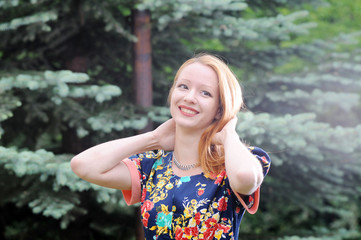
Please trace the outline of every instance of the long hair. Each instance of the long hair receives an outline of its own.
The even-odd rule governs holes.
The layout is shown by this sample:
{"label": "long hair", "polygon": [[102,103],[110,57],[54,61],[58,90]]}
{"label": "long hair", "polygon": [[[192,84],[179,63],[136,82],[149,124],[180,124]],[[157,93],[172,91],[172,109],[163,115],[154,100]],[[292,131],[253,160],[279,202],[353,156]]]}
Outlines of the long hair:
{"label": "long hair", "polygon": [[183,69],[190,64],[197,62],[210,67],[214,70],[218,78],[220,102],[219,105],[219,115],[203,133],[200,139],[198,150],[200,165],[205,175],[211,178],[215,178],[221,171],[225,169],[225,163],[224,150],[222,145],[217,145],[212,143],[212,139],[217,132],[221,131],[226,124],[239,112],[244,105],[243,100],[242,91],[237,78],[230,68],[219,58],[213,55],[201,53],[195,56],[184,63],[178,70],[175,76],[174,81],[169,93],[168,100],[169,102],[179,76]]}

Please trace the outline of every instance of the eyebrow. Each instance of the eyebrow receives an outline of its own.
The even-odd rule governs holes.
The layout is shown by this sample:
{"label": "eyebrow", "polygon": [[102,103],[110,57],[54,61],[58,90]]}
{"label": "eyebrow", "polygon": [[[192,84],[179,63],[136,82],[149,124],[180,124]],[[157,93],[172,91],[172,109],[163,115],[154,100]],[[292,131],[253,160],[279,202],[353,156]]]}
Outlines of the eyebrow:
{"label": "eyebrow", "polygon": [[[206,87],[212,89],[213,89],[213,86],[210,85],[205,83],[203,83],[202,82],[201,87]],[[179,78],[176,83],[178,83],[179,80],[183,80],[187,82],[191,82],[192,81],[186,78]],[[219,86],[219,85],[220,84],[216,85]]]}

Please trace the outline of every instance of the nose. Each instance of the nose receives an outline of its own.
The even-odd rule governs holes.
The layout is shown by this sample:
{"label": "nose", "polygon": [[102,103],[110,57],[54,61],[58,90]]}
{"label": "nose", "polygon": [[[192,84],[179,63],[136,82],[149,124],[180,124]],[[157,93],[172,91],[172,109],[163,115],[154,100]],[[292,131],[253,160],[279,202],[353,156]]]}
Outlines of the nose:
{"label": "nose", "polygon": [[196,94],[194,90],[189,90],[191,91],[188,91],[186,95],[184,97],[184,101],[191,103],[194,103],[192,104],[196,103],[196,98],[195,94]]}

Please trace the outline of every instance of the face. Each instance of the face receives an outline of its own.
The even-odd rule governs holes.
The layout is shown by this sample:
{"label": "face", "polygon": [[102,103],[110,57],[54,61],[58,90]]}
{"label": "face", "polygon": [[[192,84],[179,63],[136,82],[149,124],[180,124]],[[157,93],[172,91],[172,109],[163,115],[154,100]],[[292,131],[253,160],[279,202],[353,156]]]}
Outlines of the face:
{"label": "face", "polygon": [[179,75],[178,79],[176,80],[175,87],[171,95],[170,102],[170,106],[171,114],[177,125],[191,130],[203,131],[215,120],[219,107],[219,94],[218,79],[214,70],[209,66],[196,62],[185,67]]}

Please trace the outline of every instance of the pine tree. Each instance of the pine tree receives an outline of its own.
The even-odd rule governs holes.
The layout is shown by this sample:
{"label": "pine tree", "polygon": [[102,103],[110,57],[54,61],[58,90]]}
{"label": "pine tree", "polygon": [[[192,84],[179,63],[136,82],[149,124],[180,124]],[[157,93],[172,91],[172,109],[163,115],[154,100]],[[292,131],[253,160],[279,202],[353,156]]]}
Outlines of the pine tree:
{"label": "pine tree", "polygon": [[[96,1],[1,1],[1,30],[0,117],[0,132],[1,198],[0,202],[2,222],[1,235],[7,239],[31,238],[36,239],[48,239],[56,236],[60,239],[99,238],[116,235],[127,240],[133,233],[136,219],[131,208],[124,208],[125,204],[119,191],[101,188],[78,179],[71,171],[69,161],[74,154],[104,139],[115,138],[124,129],[140,129],[146,125],[146,116],[139,115],[137,108],[128,103],[131,96],[126,97],[131,74],[130,54],[126,45],[131,46],[135,39],[122,21],[127,21],[130,11],[126,2],[121,6],[115,1],[100,2]],[[114,38],[121,47],[107,46],[107,42],[114,43]],[[98,41],[88,41],[98,35]],[[109,13],[116,6],[114,16]],[[104,219],[117,219],[108,221],[104,224]],[[46,235],[42,229],[48,229]],[[114,129],[119,131],[110,133]]]}
{"label": "pine tree", "polygon": [[[276,229],[277,234],[291,234],[324,235],[341,239],[359,236],[358,222],[360,217],[358,205],[360,193],[357,187],[360,177],[359,147],[360,141],[360,90],[358,82],[359,66],[359,56],[357,50],[352,53],[339,51],[340,45],[357,43],[360,34],[343,35],[327,41],[317,40],[312,43],[299,45],[283,46],[283,43],[299,35],[307,34],[310,29],[317,26],[313,23],[306,22],[299,24],[300,20],[308,15],[308,11],[298,11],[285,15],[278,13],[286,1],[272,1],[263,4],[251,1],[232,5],[231,1],[226,4],[209,1],[207,7],[199,5],[191,7],[191,3],[156,1],[165,9],[164,5],[179,11],[169,12],[157,11],[157,5],[147,2],[157,22],[158,30],[167,29],[167,37],[157,33],[156,44],[163,46],[161,54],[171,49],[176,59],[184,57],[179,52],[180,45],[186,46],[188,51],[195,51],[209,50],[226,57],[241,79],[245,90],[247,105],[251,112],[240,114],[239,132],[242,137],[251,144],[262,146],[270,152],[274,165],[263,189],[263,203],[268,221],[264,223],[262,214],[258,215],[254,225],[242,227],[252,235],[256,226],[265,234]],[[287,67],[287,63],[296,60],[305,63],[305,70],[281,75],[277,74],[278,69]],[[172,69],[173,62],[167,60],[156,65]],[[301,2],[285,3],[291,9],[299,9]],[[323,4],[313,0],[312,4]],[[260,12],[262,17],[254,17]],[[236,16],[242,11],[242,17]],[[169,32],[175,34],[174,39]],[[179,44],[173,44],[177,39]]]}
{"label": "pine tree", "polygon": [[[169,118],[166,96],[176,69],[195,52],[208,51],[225,57],[242,82],[249,111],[239,114],[238,133],[248,144],[261,146],[270,153],[273,163],[270,173],[262,187],[260,214],[245,217],[240,233],[244,239],[255,234],[260,239],[270,239],[270,234],[283,240],[303,238],[287,236],[296,235],[315,236],[315,239],[357,239],[360,235],[360,161],[360,84],[358,80],[361,59],[359,50],[338,51],[339,46],[360,39],[357,35],[342,35],[338,38],[299,45],[283,44],[299,35],[305,35],[315,24],[304,20],[308,13],[302,9],[304,4],[323,5],[325,1],[286,1],[282,0],[260,1],[187,1],[145,0],[135,4],[131,1],[104,0],[72,1],[4,1],[0,2],[0,145],[0,205],[2,221],[1,229],[6,239],[41,239],[58,238],[131,239],[134,234],[133,226],[137,220],[133,208],[126,207],[120,192],[95,186],[79,179],[70,170],[69,161],[74,154],[89,146],[108,140],[129,135],[143,128],[150,120],[159,123]],[[131,34],[131,14],[134,9],[150,11],[152,16],[152,44],[153,52],[154,106],[146,110],[133,104],[131,46],[137,39]],[[296,72],[292,63],[298,61],[307,67]],[[291,12],[282,15],[285,8]]]}

